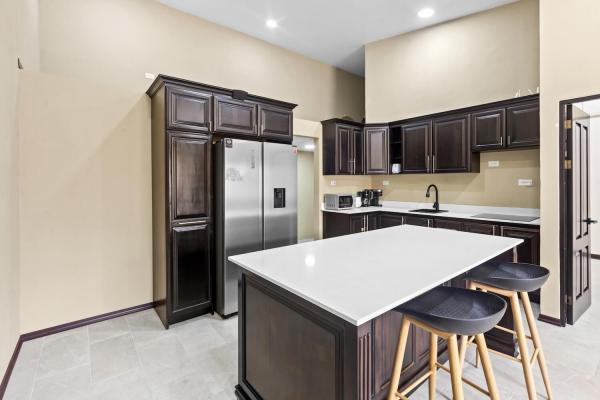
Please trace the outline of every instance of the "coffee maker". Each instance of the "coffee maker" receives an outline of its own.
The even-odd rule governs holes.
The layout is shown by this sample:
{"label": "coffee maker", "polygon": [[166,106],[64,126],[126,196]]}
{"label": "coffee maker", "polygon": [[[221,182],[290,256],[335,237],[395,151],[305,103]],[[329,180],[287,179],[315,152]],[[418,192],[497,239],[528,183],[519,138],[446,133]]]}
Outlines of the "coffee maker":
{"label": "coffee maker", "polygon": [[382,196],[383,192],[381,189],[365,189],[356,193],[361,198],[361,207],[381,207],[380,200]]}

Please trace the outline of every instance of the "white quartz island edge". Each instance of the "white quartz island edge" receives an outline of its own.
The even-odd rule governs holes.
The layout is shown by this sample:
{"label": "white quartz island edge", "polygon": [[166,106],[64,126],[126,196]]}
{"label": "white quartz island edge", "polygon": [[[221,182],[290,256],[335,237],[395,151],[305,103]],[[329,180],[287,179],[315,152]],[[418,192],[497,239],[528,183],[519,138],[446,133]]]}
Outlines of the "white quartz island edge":
{"label": "white quartz island edge", "polygon": [[523,243],[521,239],[484,235],[440,229],[403,225],[394,227],[234,256],[228,258],[244,269],[328,311],[354,325],[359,326],[435,287]]}

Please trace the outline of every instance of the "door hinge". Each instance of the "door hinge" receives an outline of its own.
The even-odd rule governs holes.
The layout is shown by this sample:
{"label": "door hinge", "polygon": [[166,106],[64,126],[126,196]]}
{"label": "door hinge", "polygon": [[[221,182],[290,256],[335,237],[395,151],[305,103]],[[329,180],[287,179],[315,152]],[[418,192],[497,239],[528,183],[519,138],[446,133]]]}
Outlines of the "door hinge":
{"label": "door hinge", "polygon": [[564,123],[564,128],[567,129],[572,129],[572,120],[565,120]]}
{"label": "door hinge", "polygon": [[564,161],[564,169],[569,170],[573,169],[572,168],[572,160],[567,160],[569,159],[565,160]]}
{"label": "door hinge", "polygon": [[566,295],[565,296],[565,303],[568,305],[573,305],[573,301],[572,296]]}

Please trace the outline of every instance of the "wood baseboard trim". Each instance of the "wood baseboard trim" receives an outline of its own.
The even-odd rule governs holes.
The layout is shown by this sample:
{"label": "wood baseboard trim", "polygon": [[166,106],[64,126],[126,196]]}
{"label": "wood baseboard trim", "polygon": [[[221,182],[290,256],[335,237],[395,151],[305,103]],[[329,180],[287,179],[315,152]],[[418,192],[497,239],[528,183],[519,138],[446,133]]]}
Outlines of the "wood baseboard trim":
{"label": "wood baseboard trim", "polygon": [[596,260],[600,260],[600,255],[594,254],[593,255],[592,253],[591,258]]}
{"label": "wood baseboard trim", "polygon": [[540,314],[538,318],[538,320],[543,322],[551,324],[556,326],[563,327],[564,325],[560,319],[552,317],[542,314]]}
{"label": "wood baseboard trim", "polygon": [[146,303],[141,305],[131,307],[111,312],[91,317],[71,322],[20,335],[15,346],[15,349],[0,384],[0,399],[3,399],[11,375],[16,363],[22,344],[27,341],[58,333],[103,321],[146,310],[150,309],[154,307],[154,303]]}

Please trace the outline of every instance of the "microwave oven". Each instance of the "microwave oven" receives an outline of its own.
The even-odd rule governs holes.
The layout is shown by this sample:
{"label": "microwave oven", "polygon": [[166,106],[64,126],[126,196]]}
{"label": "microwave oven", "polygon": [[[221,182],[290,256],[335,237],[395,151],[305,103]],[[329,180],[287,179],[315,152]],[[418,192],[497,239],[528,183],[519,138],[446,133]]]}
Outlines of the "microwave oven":
{"label": "microwave oven", "polygon": [[326,210],[333,210],[346,209],[353,208],[354,204],[354,197],[350,194],[324,194],[324,206]]}

